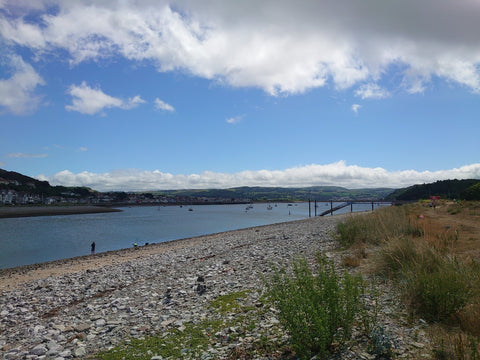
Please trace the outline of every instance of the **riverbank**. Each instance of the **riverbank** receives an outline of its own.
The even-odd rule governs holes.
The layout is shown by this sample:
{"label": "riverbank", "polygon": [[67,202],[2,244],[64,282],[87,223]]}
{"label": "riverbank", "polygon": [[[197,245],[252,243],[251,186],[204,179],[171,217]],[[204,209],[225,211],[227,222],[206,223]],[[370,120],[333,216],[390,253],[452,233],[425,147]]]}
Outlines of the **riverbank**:
{"label": "riverbank", "polygon": [[[213,318],[228,319],[230,325],[214,334],[209,334],[209,346],[201,357],[205,359],[233,359],[232,352],[255,351],[265,340],[274,350],[272,356],[285,356],[274,349],[286,349],[289,336],[281,329],[275,310],[265,305],[262,298],[265,279],[272,274],[272,266],[286,266],[301,255],[312,261],[319,250],[340,266],[341,256],[334,237],[337,222],[349,215],[315,218],[227,232],[193,238],[94,255],[11,269],[0,272],[0,356],[5,359],[70,359],[95,358],[95,354],[128,340],[141,338],[155,334],[167,334],[186,331],[187,327]],[[385,284],[379,284],[379,319],[395,340],[397,354],[412,358],[419,358],[427,341],[422,331],[422,324],[406,322],[406,313],[399,306],[395,292]],[[219,314],[212,310],[212,302],[230,293],[241,295],[244,307],[251,317],[248,328],[244,329],[239,321],[245,317],[244,312],[235,308]],[[368,352],[368,343],[358,333],[352,343],[342,353],[342,359],[374,359]],[[183,359],[194,358],[187,344],[178,343]],[[257,358],[266,358],[257,354]]]}
{"label": "riverbank", "polygon": [[43,216],[66,215],[98,213],[117,212],[122,210],[100,206],[83,205],[73,206],[69,205],[67,206],[0,206],[0,218],[13,218],[24,217]]}

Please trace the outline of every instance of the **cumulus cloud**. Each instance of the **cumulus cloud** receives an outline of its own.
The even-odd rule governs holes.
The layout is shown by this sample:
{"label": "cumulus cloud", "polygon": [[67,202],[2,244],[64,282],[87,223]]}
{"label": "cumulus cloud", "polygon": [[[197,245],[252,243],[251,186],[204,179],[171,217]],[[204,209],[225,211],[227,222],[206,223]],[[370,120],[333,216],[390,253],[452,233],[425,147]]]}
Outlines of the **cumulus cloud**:
{"label": "cumulus cloud", "polygon": [[33,68],[30,64],[25,63],[21,57],[13,55],[5,59],[13,73],[11,77],[6,79],[0,79],[0,110],[3,106],[5,112],[7,111],[16,115],[22,115],[30,112],[36,109],[40,102],[41,98],[35,92],[37,87],[44,84],[44,80],[42,78]]}
{"label": "cumulus cloud", "polygon": [[161,110],[170,112],[174,112],[175,111],[174,107],[167,103],[166,103],[158,98],[156,98],[154,102],[154,105],[157,110]]}
{"label": "cumulus cloud", "polygon": [[[369,90],[368,84],[379,83],[389,71],[398,71],[399,86],[413,93],[423,91],[433,76],[463,85],[475,92],[480,92],[480,44],[476,35],[480,32],[480,2],[471,0],[408,0],[400,1],[368,0],[364,1],[308,0],[298,2],[273,0],[211,1],[174,0],[119,2],[81,0],[75,1],[45,0],[35,10],[25,3],[6,1],[6,11],[0,14],[0,35],[7,44],[27,47],[39,55],[60,49],[65,51],[73,65],[90,60],[98,60],[116,55],[120,55],[132,61],[150,61],[161,71],[181,70],[194,75],[232,85],[258,87],[273,95],[299,93],[331,83],[337,89],[360,88],[359,97],[382,98],[387,93]],[[36,23],[29,20],[29,13],[40,14],[40,21]]]}
{"label": "cumulus cloud", "polygon": [[320,186],[342,186],[348,188],[365,188],[382,187],[399,188],[421,183],[427,183],[440,180],[473,178],[480,179],[480,163],[468,165],[454,169],[434,171],[425,171],[407,170],[390,172],[382,168],[369,168],[352,165],[347,165],[345,161],[340,161],[335,163],[323,165],[314,164],[294,167],[282,170],[273,170],[245,171],[231,174],[206,171],[199,174],[172,174],[159,171],[119,170],[102,174],[87,172],[75,173],[65,170],[51,176],[40,175],[38,178],[49,181],[52,185],[79,186],[87,186],[100,191],[132,191],[147,190],[224,188],[243,186],[270,186],[293,187]]}
{"label": "cumulus cloud", "polygon": [[72,104],[64,106],[67,111],[76,111],[85,114],[93,115],[102,111],[107,108],[114,108],[131,109],[145,102],[139,95],[125,100],[119,99],[106,94],[99,88],[92,88],[87,85],[86,82],[82,82],[80,86],[71,85],[68,90],[68,94],[72,96]]}

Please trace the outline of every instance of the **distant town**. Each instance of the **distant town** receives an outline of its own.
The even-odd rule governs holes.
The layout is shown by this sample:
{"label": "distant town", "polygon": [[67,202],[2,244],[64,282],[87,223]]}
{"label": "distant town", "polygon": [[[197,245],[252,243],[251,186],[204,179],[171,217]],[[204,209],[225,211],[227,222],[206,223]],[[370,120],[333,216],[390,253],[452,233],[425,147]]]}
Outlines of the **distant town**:
{"label": "distant town", "polygon": [[53,196],[47,196],[40,194],[5,189],[0,191],[0,205],[107,205],[156,205],[179,204],[217,204],[248,203],[251,199],[237,198],[207,197],[190,196],[164,195],[148,193],[139,193],[109,192],[105,193],[93,192],[86,196],[82,196],[77,193],[69,192]]}

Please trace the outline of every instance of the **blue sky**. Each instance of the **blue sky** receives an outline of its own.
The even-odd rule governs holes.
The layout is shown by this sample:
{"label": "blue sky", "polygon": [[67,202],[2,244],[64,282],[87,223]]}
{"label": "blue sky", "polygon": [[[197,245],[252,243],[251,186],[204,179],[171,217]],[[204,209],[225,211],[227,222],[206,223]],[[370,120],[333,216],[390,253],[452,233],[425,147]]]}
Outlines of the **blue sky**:
{"label": "blue sky", "polygon": [[373,187],[400,187],[446,179],[480,178],[480,44],[476,35],[480,32],[480,2],[471,0],[382,1],[321,1],[122,1],[0,1],[0,167],[59,184],[71,186],[89,186],[97,190],[141,190],[251,186],[293,186],[336,185],[350,188]]}

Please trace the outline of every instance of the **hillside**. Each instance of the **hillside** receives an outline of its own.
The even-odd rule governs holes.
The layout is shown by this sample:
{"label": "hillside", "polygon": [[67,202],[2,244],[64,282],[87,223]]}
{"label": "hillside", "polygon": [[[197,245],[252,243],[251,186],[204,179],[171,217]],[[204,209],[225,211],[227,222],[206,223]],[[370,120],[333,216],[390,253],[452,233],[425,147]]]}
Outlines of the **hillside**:
{"label": "hillside", "polygon": [[83,187],[52,186],[46,181],[40,181],[16,172],[0,169],[0,190],[13,190],[17,192],[21,192],[46,196],[61,196],[59,195],[70,197],[85,197],[95,192],[89,188]]}
{"label": "hillside", "polygon": [[368,199],[372,199],[379,200],[383,199],[394,190],[388,188],[366,189],[347,189],[342,187],[326,186],[317,186],[315,187],[301,187],[293,188],[271,187],[241,187],[225,189],[187,190],[180,190],[158,191],[154,193],[166,196],[210,197],[240,199],[249,199],[252,201],[305,201],[312,200],[323,201],[347,199],[359,200]]}
{"label": "hillside", "polygon": [[478,184],[480,184],[480,180],[475,179],[459,180],[448,180],[438,181],[434,183],[414,185],[409,187],[396,190],[387,196],[387,200],[410,201],[424,199],[428,199],[432,196],[440,196],[441,198],[452,199],[462,199],[467,198],[470,200],[474,200],[479,194],[474,190],[478,188]]}

